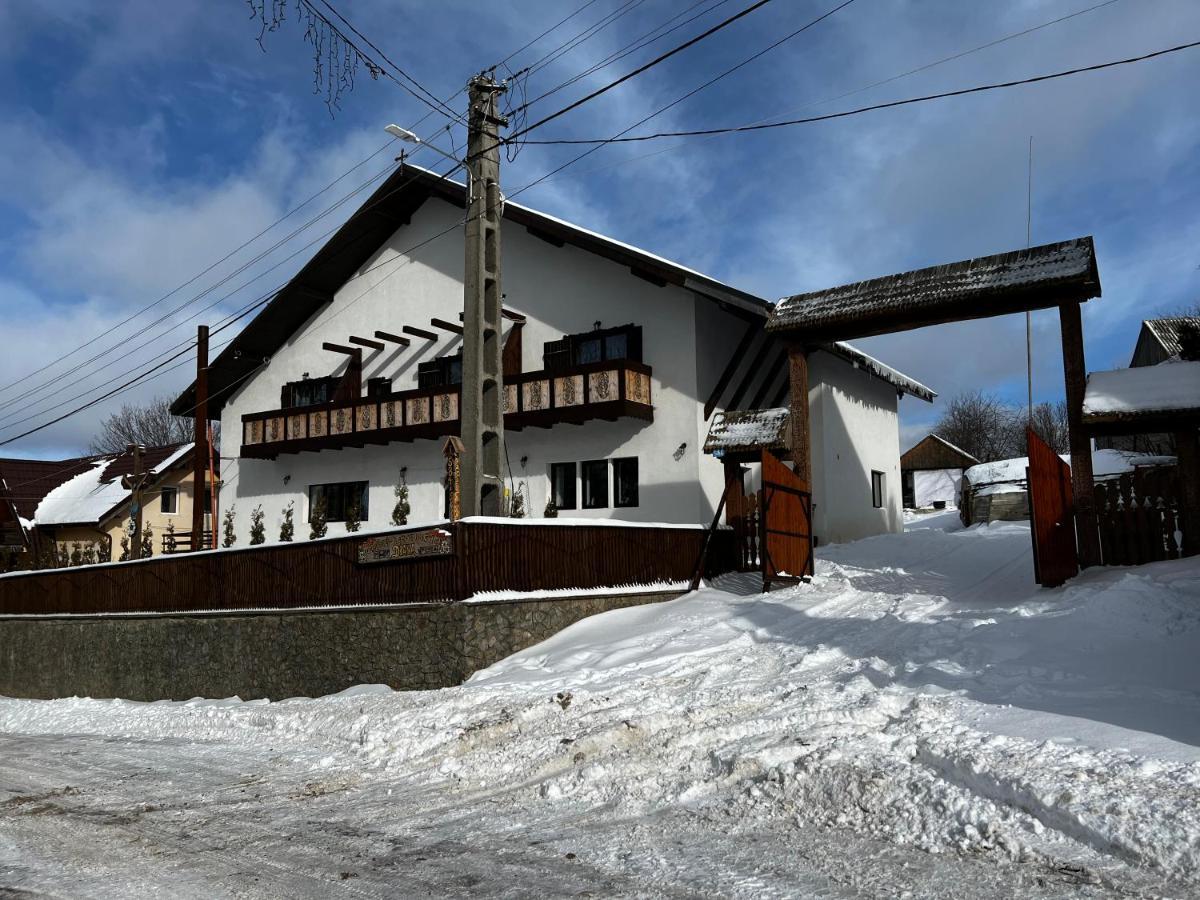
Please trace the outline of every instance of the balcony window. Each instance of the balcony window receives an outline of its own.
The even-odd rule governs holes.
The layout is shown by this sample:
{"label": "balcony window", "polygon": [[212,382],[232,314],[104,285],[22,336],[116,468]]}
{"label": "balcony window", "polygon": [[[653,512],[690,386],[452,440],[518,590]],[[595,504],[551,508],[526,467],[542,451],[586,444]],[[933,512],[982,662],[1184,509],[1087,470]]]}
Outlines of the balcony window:
{"label": "balcony window", "polygon": [[326,507],[326,521],[331,522],[342,522],[346,520],[348,510],[357,502],[359,511],[358,518],[362,521],[368,521],[369,504],[368,481],[347,482],[309,485],[309,520],[321,499],[324,498]]}
{"label": "balcony window", "polygon": [[639,503],[638,478],[638,459],[634,457],[612,459],[614,506],[620,508],[637,507]]}
{"label": "balcony window", "polygon": [[282,389],[281,402],[281,408],[310,406],[328,403],[332,400],[339,379],[331,376],[312,379],[306,378],[300,381],[287,383]]}
{"label": "balcony window", "polygon": [[545,342],[542,363],[547,371],[562,371],[573,365],[584,365],[612,360],[630,360],[641,362],[642,352],[642,327],[629,324],[607,329],[601,329],[565,336],[560,340]]}
{"label": "balcony window", "polygon": [[576,487],[576,463],[553,463],[550,468],[551,494],[555,507],[560,510],[573,510],[577,508]]}
{"label": "balcony window", "polygon": [[437,358],[418,364],[418,388],[434,388],[462,384],[462,356],[459,354],[455,356]]}
{"label": "balcony window", "polygon": [[574,361],[577,366],[601,361],[603,357],[602,350],[603,345],[600,338],[581,338],[574,343]]}
{"label": "balcony window", "polygon": [[585,461],[580,464],[583,493],[583,509],[596,509],[607,508],[609,504],[608,477],[608,460]]}
{"label": "balcony window", "polygon": [[178,513],[178,487],[164,487],[161,489],[160,508],[161,513],[165,515],[174,515]]}

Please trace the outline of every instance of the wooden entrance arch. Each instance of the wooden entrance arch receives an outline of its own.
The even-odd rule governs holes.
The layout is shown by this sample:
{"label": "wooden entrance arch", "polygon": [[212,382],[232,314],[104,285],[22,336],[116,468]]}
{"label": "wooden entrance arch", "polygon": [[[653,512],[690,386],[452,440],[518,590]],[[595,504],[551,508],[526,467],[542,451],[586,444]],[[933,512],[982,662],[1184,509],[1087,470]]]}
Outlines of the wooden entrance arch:
{"label": "wooden entrance arch", "polygon": [[928,268],[785,298],[773,310],[765,330],[785,340],[789,346],[791,452],[796,474],[802,481],[811,482],[811,453],[807,353],[821,343],[902,331],[938,324],[1056,307],[1059,311],[1070,438],[1073,510],[1079,564],[1084,567],[1100,564],[1101,558],[1095,511],[1090,441],[1081,424],[1086,375],[1080,304],[1102,294],[1093,241],[1091,236]]}

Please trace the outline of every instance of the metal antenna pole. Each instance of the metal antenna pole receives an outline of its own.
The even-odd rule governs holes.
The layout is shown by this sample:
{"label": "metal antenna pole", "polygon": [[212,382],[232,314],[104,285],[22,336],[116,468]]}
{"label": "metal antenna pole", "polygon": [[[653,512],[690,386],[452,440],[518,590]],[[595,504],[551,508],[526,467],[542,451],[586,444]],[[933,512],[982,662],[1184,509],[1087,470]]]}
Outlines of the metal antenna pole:
{"label": "metal antenna pole", "polygon": [[465,243],[462,412],[462,515],[501,515],[503,490],[502,463],[504,456],[503,416],[500,229],[502,203],[499,186],[500,152],[499,128],[508,123],[497,111],[497,97],[507,88],[482,73],[469,81],[467,169],[469,174]]}
{"label": "metal antenna pole", "polygon": [[[1026,310],[1025,316],[1026,320],[1027,379],[1027,421],[1032,424],[1033,397],[1032,388],[1032,362],[1031,311]],[[1031,247],[1031,219],[1032,185],[1033,139],[1032,134],[1029,139],[1029,147],[1027,181],[1027,248]]]}

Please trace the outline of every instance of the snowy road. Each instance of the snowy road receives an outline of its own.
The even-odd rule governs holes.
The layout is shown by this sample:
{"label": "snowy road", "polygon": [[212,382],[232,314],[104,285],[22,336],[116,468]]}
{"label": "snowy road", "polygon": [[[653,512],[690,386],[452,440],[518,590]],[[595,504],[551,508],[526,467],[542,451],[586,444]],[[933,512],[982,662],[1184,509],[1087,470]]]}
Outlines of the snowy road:
{"label": "snowy road", "polygon": [[674,602],[596,616],[484,672],[462,688],[405,695],[368,687],[315,701],[161,703],[0,700],[0,896],[138,897],[633,896],[976,897],[1197,896],[1200,876],[1200,565],[1184,562],[1087,574],[1067,588],[1038,594],[1030,581],[1028,531],[1017,524],[962,531],[942,516],[909,533],[826,549],[813,586],[766,596],[709,590]]}

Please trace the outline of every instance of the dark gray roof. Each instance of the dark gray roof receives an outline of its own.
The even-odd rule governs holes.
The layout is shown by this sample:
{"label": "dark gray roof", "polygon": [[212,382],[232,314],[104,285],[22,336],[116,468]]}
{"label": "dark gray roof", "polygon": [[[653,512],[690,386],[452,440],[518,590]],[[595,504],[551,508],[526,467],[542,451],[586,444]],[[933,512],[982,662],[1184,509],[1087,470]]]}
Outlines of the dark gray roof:
{"label": "dark gray roof", "polygon": [[1091,236],[907,272],[785,298],[773,309],[766,329],[808,340],[835,340],[901,330],[969,318],[978,318],[1052,306],[1067,301],[1082,301],[1100,295],[1100,283]]}
{"label": "dark gray roof", "polygon": [[1200,316],[1177,316],[1144,320],[1144,324],[1166,353],[1168,357],[1180,355],[1182,351],[1181,334],[1185,329],[1190,328],[1200,330]]}
{"label": "dark gray roof", "polygon": [[728,453],[766,449],[785,449],[790,446],[789,413],[788,408],[770,408],[758,410],[731,410],[716,414],[703,447],[705,453],[721,452]]}

